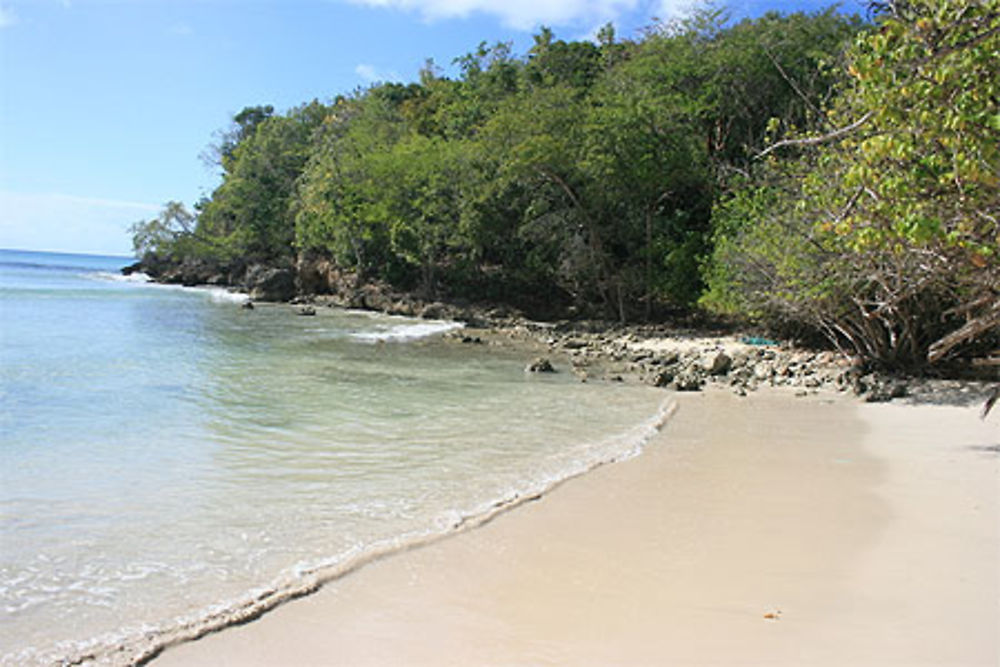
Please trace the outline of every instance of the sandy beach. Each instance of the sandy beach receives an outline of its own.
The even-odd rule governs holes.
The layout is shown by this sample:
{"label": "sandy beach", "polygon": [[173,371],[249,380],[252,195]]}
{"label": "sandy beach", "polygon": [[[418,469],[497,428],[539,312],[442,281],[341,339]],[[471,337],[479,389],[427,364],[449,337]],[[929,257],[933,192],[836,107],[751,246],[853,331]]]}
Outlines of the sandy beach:
{"label": "sandy beach", "polygon": [[976,408],[861,403],[829,392],[797,398],[789,391],[767,390],[742,398],[720,391],[678,395],[679,411],[640,457],[599,468],[474,530],[375,562],[305,598],[286,604],[254,622],[165,650],[153,665],[998,665],[1000,649],[1000,413],[981,422]]}

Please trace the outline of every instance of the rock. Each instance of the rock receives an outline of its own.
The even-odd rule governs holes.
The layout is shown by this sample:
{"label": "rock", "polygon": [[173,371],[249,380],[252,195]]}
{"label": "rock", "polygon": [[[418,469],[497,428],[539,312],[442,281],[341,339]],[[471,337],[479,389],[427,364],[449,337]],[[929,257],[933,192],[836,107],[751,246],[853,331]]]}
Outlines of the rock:
{"label": "rock", "polygon": [[296,295],[295,275],[291,269],[267,267],[259,265],[248,270],[246,281],[251,298],[255,300],[282,302],[288,301]]}
{"label": "rock", "polygon": [[329,258],[322,254],[313,252],[307,252],[299,255],[296,261],[295,271],[299,289],[303,294],[327,294],[333,290],[338,277],[335,265]]}
{"label": "rock", "polygon": [[908,393],[908,387],[906,383],[898,380],[885,380],[874,383],[865,399],[866,402],[887,402],[897,398],[905,397]]}
{"label": "rock", "polygon": [[303,316],[316,316],[316,308],[310,305],[307,305],[300,308],[297,312],[298,315]]}
{"label": "rock", "polygon": [[703,359],[703,366],[710,375],[717,376],[726,374],[732,366],[732,358],[722,351],[710,353]]}
{"label": "rock", "polygon": [[561,344],[564,349],[570,350],[581,349],[587,347],[587,343],[585,340],[575,339],[567,339]]}
{"label": "rock", "polygon": [[688,368],[676,376],[673,382],[673,386],[676,391],[700,391],[704,383],[703,378]]}
{"label": "rock", "polygon": [[659,358],[660,363],[663,365],[671,365],[675,364],[679,361],[680,357],[679,353],[675,350],[669,350],[662,354]]}
{"label": "rock", "polygon": [[547,358],[539,357],[534,360],[526,366],[525,371],[533,373],[554,373],[555,369]]}
{"label": "rock", "polygon": [[242,303],[241,308],[247,310],[253,310],[255,306],[254,305],[252,301],[249,300]]}
{"label": "rock", "polygon": [[476,336],[470,336],[466,335],[461,337],[461,342],[465,344],[477,344],[482,345],[484,342],[480,337]]}
{"label": "rock", "polygon": [[661,370],[651,377],[650,383],[654,386],[659,387],[667,387],[673,382],[675,375],[673,371],[669,370]]}
{"label": "rock", "polygon": [[135,273],[139,272],[143,272],[144,268],[142,261],[138,261],[134,263],[122,268],[120,273],[125,276],[129,276]]}
{"label": "rock", "polygon": [[439,302],[435,302],[425,306],[420,312],[419,316],[424,319],[437,319],[435,320],[446,319],[448,316],[447,307],[443,304]]}

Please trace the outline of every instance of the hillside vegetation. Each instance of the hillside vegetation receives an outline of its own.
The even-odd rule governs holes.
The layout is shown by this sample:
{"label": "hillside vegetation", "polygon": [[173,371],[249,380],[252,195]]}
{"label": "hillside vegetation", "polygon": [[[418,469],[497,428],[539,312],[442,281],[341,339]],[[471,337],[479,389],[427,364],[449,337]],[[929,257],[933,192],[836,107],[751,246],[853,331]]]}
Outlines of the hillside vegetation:
{"label": "hillside vegetation", "polygon": [[434,299],[510,304],[536,315],[580,315],[630,321],[655,319],[700,308],[798,335],[817,335],[882,367],[911,368],[993,349],[1000,341],[1000,0],[914,0],[872,5],[871,23],[834,12],[777,14],[732,23],[721,11],[703,10],[682,21],[653,25],[637,39],[620,39],[609,24],[591,41],[565,42],[543,27],[527,54],[515,55],[508,44],[484,44],[455,60],[457,76],[449,79],[430,61],[415,84],[386,83],[278,113],[270,106],[246,107],[212,150],[223,174],[220,186],[191,212],[172,202],[158,218],[135,224],[135,251],[153,269],[184,264],[208,267],[224,282],[242,285],[259,265],[289,269],[303,293],[377,282]]}

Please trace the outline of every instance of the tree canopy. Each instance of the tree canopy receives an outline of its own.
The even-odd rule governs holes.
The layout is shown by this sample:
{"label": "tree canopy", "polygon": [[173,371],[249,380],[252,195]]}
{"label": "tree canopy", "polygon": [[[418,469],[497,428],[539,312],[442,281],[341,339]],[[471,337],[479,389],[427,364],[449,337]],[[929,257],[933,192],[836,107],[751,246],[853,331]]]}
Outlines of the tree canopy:
{"label": "tree canopy", "polygon": [[504,43],[480,45],[454,61],[456,75],[449,79],[429,60],[415,84],[386,83],[280,113],[261,105],[242,110],[215,149],[223,181],[184,223],[137,226],[137,250],[196,252],[222,260],[287,263],[307,254],[323,256],[361,281],[378,280],[428,296],[502,301],[530,309],[545,304],[568,312],[633,321],[698,306],[771,325],[824,333],[830,340],[885,365],[906,365],[946,356],[971,341],[980,344],[996,328],[998,271],[998,13],[996,0],[916,0],[873,5],[873,24],[829,10],[732,21],[723,10],[701,9],[686,19],[651,25],[639,38],[621,40],[609,24],[591,41],[563,41],[543,27],[523,56]]}

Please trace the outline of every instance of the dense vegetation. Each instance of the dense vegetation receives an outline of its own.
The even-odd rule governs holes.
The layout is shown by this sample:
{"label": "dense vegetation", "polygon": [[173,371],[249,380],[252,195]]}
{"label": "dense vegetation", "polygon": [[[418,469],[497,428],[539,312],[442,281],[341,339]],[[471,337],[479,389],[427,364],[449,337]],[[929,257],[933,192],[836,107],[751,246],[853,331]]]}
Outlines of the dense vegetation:
{"label": "dense vegetation", "polygon": [[426,297],[511,303],[536,313],[546,309],[632,321],[700,307],[775,326],[822,333],[832,342],[886,366],[912,366],[996,341],[1000,320],[998,229],[1000,9],[997,0],[903,0],[873,7],[874,26],[833,12],[778,15],[732,23],[719,11],[702,10],[688,20],[652,26],[637,40],[619,40],[609,24],[594,41],[564,42],[542,28],[528,53],[516,57],[507,44],[483,45],[454,61],[461,74],[448,79],[429,61],[416,84],[387,83],[278,114],[269,106],[246,108],[214,149],[223,182],[192,214],[172,203],[159,218],[135,225],[136,252],[149,258],[200,259],[233,268],[259,263],[290,267],[320,258],[357,283],[379,281]]}

